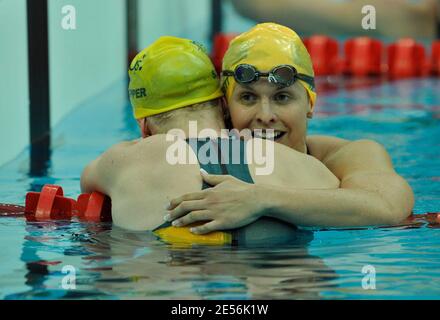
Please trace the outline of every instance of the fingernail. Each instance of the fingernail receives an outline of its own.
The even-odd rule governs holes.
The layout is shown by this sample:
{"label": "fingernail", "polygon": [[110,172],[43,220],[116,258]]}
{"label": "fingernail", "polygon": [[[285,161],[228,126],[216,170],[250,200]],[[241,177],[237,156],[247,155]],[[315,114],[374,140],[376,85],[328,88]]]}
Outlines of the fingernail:
{"label": "fingernail", "polygon": [[164,221],[169,221],[170,217],[170,214],[168,214],[164,216]]}
{"label": "fingernail", "polygon": [[192,233],[196,233],[196,228],[190,228],[190,232]]}
{"label": "fingernail", "polygon": [[209,173],[207,171],[202,168],[200,170],[201,173],[206,175]]}
{"label": "fingernail", "polygon": [[176,227],[180,225],[180,222],[176,220],[172,222],[172,225]]}
{"label": "fingernail", "polygon": [[169,201],[165,206],[165,209],[168,210],[170,208],[171,204]]}

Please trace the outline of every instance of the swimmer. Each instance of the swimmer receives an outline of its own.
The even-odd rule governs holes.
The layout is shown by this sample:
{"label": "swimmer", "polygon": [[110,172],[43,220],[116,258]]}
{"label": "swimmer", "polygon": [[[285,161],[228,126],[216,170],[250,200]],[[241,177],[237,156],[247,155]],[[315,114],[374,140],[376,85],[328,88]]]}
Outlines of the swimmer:
{"label": "swimmer", "polygon": [[[270,216],[298,226],[329,227],[347,227],[397,224],[410,215],[414,205],[414,196],[411,187],[394,169],[390,157],[384,147],[375,141],[367,140],[351,141],[329,136],[307,136],[307,121],[313,117],[316,95],[312,80],[314,75],[310,56],[298,35],[292,29],[273,23],[264,23],[256,26],[232,40],[223,60],[222,82],[226,97],[230,119],[233,127],[239,130],[273,129],[279,132],[276,142],[302,153],[307,153],[327,167],[341,182],[339,189],[320,189],[312,190],[291,186],[272,186],[260,184],[251,187],[228,176],[204,175],[204,180],[215,187],[202,192],[188,193],[172,200],[169,213],[174,220],[190,223],[197,220],[197,213],[189,208],[189,204],[198,204],[197,209],[215,217],[214,222],[198,227],[196,231],[200,234],[226,228],[234,228],[233,221],[237,226],[264,215],[264,211],[255,212],[256,207],[271,209]],[[256,194],[255,198],[249,199],[249,192]]]}
{"label": "swimmer", "polygon": [[[129,91],[135,117],[141,130],[142,138],[134,141],[125,142],[115,145],[86,167],[81,176],[81,188],[83,192],[99,191],[110,196],[112,203],[112,218],[116,226],[133,230],[155,230],[156,234],[170,241],[180,236],[194,237],[187,227],[165,221],[166,208],[170,200],[186,192],[199,192],[210,185],[203,183],[199,170],[204,169],[210,173],[231,174],[236,181],[241,181],[247,190],[246,197],[252,201],[257,201],[251,187],[259,184],[272,185],[284,188],[293,184],[306,189],[337,189],[340,181],[317,159],[272,141],[253,138],[246,140],[226,135],[221,131],[225,128],[222,106],[222,93],[218,76],[208,56],[201,46],[190,40],[172,37],[162,37],[137,55],[131,64]],[[245,226],[239,234],[225,234],[217,231],[216,237],[227,243],[251,239],[276,238],[283,235],[294,236],[295,226],[269,217],[258,220],[251,218],[238,222],[231,214],[229,223],[236,229]],[[258,141],[268,148],[273,147],[274,164],[272,174],[258,175],[256,163],[246,163],[247,150]],[[171,164],[166,155],[176,144],[198,161],[186,164]],[[198,203],[187,202],[186,209],[194,210],[195,223],[212,222],[215,218],[197,209]],[[200,155],[200,149],[212,146],[217,157],[223,157],[225,163],[205,162]],[[222,147],[227,143],[237,146],[240,154],[238,165],[230,157],[234,152],[226,153]],[[169,141],[169,130],[178,129],[184,132],[187,140],[175,138]],[[189,121],[197,121],[197,132],[191,133],[188,125]],[[216,133],[216,138],[202,134],[207,128]],[[222,230],[229,230],[227,224]],[[255,206],[254,211],[262,210]]]}
{"label": "swimmer", "polygon": [[[411,37],[427,39],[434,39],[440,37],[440,0],[395,0],[391,1],[375,0],[317,0],[313,1],[303,0],[279,0],[275,1],[255,0],[232,0],[235,8],[242,15],[259,22],[273,21],[293,28],[303,35],[322,34],[334,36],[360,36],[398,38],[405,37]],[[363,28],[362,22],[368,15],[374,14],[375,28]],[[374,7],[374,13],[371,12]]]}

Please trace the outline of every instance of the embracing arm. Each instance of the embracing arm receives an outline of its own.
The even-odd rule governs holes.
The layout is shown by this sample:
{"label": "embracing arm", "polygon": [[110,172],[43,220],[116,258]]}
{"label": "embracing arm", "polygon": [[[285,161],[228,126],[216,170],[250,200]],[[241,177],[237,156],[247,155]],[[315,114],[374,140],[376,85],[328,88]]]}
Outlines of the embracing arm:
{"label": "embracing arm", "polygon": [[[247,224],[264,215],[274,217],[299,226],[334,227],[368,226],[394,224],[405,219],[411,213],[414,203],[413,193],[407,182],[394,171],[388,154],[380,144],[367,140],[362,140],[351,142],[339,139],[329,139],[326,144],[331,146],[322,156],[321,161],[341,180],[339,189],[309,189],[293,188],[289,189],[273,186],[248,184],[229,176],[221,176],[203,175],[204,180],[215,187],[196,193],[185,195],[171,201],[169,220],[176,220],[177,225],[185,225],[196,221],[207,220],[211,221],[195,229],[194,233],[206,233],[210,231],[236,228]],[[199,215],[194,209],[204,210],[204,215]]]}
{"label": "embracing arm", "polygon": [[271,216],[302,226],[310,226],[333,227],[395,224],[403,220],[411,213],[414,203],[414,198],[412,190],[406,181],[394,171],[388,154],[380,144],[366,139],[347,143],[331,152],[323,159],[323,163],[341,180],[340,189],[328,190],[308,190],[304,189],[284,190],[274,187],[263,186],[268,204],[266,208]]}
{"label": "embracing arm", "polygon": [[[330,227],[340,227],[382,225],[392,225],[404,220],[411,212],[414,200],[411,189],[403,179],[396,175],[375,175],[371,174],[357,177],[346,183],[338,189],[321,190],[317,189],[313,190],[300,189],[294,190],[288,190],[270,186],[264,186],[260,189],[267,199],[266,215],[274,217],[299,226]],[[377,188],[361,188],[365,179],[369,179],[368,184],[377,183]],[[380,180],[388,179],[386,185]]]}

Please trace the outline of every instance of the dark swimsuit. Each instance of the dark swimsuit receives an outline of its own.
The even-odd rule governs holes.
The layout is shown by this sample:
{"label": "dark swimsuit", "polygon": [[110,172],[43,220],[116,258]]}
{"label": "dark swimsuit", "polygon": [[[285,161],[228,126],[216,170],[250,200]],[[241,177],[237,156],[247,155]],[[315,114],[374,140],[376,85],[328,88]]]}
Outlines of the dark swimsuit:
{"label": "dark swimsuit", "polygon": [[[201,169],[203,169],[210,174],[219,175],[230,175],[245,182],[254,184],[254,182],[250,174],[246,157],[246,144],[244,140],[232,136],[228,138],[219,138],[215,139],[205,138],[196,138],[186,139],[186,142],[189,144],[196,155]],[[230,244],[235,245],[240,242],[239,229],[237,229],[230,232],[228,232],[232,238]],[[152,231],[156,231],[162,229],[169,228],[172,226],[170,222],[166,222]],[[203,180],[202,190],[212,187]]]}
{"label": "dark swimsuit", "polygon": [[[248,183],[255,184],[249,171],[248,163],[246,157],[246,141],[233,136],[227,138],[222,138],[212,139],[208,138],[196,139],[186,139],[197,157],[200,167],[210,174],[219,175],[229,175]],[[265,241],[274,236],[267,236],[268,233],[274,234],[273,230],[280,230],[279,234],[290,235],[287,237],[297,239],[300,233],[295,226],[283,222],[274,218],[264,217],[250,225],[225,232],[214,232],[212,239],[209,239],[210,234],[204,236],[199,243],[204,244],[239,245],[251,242]],[[170,222],[166,222],[153,230],[159,237],[165,240],[170,234],[173,239],[191,242],[197,235],[193,235],[188,231],[184,232],[182,229],[190,227],[185,227],[177,228],[172,226]],[[203,182],[202,190],[212,187],[204,182]],[[175,234],[177,231],[184,234],[178,236]],[[190,236],[192,240],[188,240]]]}

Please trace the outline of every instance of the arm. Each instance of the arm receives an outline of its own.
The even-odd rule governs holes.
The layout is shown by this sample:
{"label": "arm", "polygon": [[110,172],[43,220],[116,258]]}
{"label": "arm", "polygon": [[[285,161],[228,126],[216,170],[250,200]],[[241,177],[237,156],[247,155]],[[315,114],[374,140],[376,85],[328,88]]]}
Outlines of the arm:
{"label": "arm", "polygon": [[[395,173],[388,155],[384,148],[377,143],[367,140],[361,140],[347,143],[341,140],[338,147],[334,145],[326,154],[323,162],[341,181],[340,188],[332,190],[312,189],[285,189],[274,186],[262,185],[246,185],[229,177],[208,177],[210,184],[219,184],[214,188],[205,190],[199,193],[186,195],[172,201],[171,206],[171,221],[189,212],[186,201],[203,201],[204,207],[210,210],[213,221],[194,230],[203,233],[209,232],[214,230],[234,228],[255,220],[264,215],[274,217],[301,226],[330,227],[338,227],[380,225],[397,223],[405,218],[410,214],[414,204],[413,192],[405,180]],[[195,214],[178,219],[185,224],[198,220]],[[231,218],[229,212],[235,212]],[[227,183],[227,187],[221,186]]]}
{"label": "arm", "polygon": [[[393,225],[405,219],[411,212],[414,200],[411,189],[403,179],[396,175],[376,175],[370,174],[357,177],[343,184],[340,189],[330,190],[283,190],[276,187],[262,187],[260,192],[270,202],[265,206],[267,215],[301,226],[328,227],[341,227],[383,225]],[[376,184],[377,188],[369,188],[372,184]],[[383,183],[383,179],[388,179],[387,183]]]}
{"label": "arm", "polygon": [[[378,0],[365,1],[361,0],[342,1],[322,0],[309,1],[305,0],[279,0],[275,1],[255,0],[233,0],[234,7],[242,15],[260,22],[267,21],[273,21],[290,27],[302,34],[309,34],[324,33],[330,35],[348,35],[357,36],[362,35],[396,37],[408,36],[417,37],[435,37],[436,27],[436,14],[438,3],[434,0],[427,0],[415,2],[404,0],[392,0],[388,1]],[[376,29],[364,30],[360,24],[364,16],[361,11],[364,5],[373,5],[376,10]]]}
{"label": "arm", "polygon": [[394,171],[388,154],[380,144],[367,140],[360,140],[345,144],[341,147],[332,151],[323,159],[323,163],[341,180],[340,188],[335,190],[281,190],[275,187],[264,187],[267,199],[271,199],[270,204],[265,207],[270,213],[269,215],[298,225],[307,226],[338,227],[349,226],[380,225],[393,224],[400,222],[410,215],[414,204],[414,195],[408,183]]}

